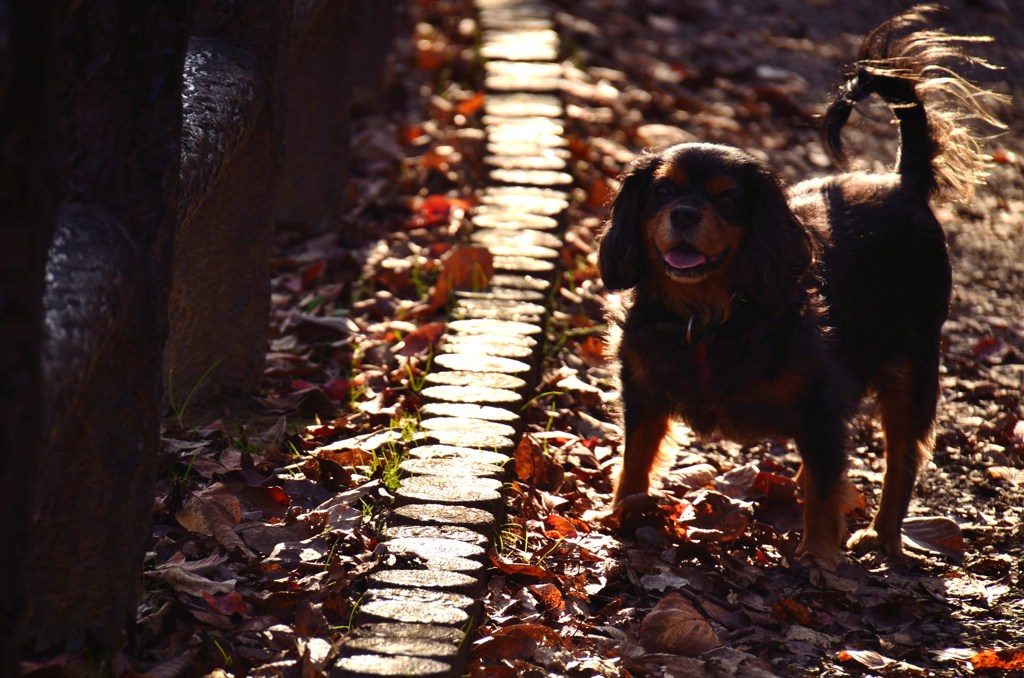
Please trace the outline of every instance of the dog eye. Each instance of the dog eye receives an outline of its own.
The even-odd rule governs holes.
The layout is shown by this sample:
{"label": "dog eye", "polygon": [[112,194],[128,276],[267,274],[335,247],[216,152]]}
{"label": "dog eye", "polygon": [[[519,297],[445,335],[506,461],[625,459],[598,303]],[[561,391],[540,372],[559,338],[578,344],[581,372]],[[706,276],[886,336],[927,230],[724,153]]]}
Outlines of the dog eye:
{"label": "dog eye", "polygon": [[729,210],[735,209],[738,204],[738,199],[736,195],[732,193],[725,193],[715,196],[714,200],[716,204],[720,209]]}
{"label": "dog eye", "polygon": [[652,185],[652,195],[659,198],[664,198],[670,196],[673,192],[673,188],[670,184],[663,182]]}

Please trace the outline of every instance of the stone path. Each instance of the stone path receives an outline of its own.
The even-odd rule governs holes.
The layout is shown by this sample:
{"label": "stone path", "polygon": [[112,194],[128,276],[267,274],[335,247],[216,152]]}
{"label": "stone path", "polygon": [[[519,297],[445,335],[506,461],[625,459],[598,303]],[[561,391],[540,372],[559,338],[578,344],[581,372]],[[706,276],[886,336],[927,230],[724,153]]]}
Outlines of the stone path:
{"label": "stone path", "polygon": [[472,216],[474,242],[487,246],[493,255],[496,272],[487,291],[457,293],[451,323],[422,395],[429,402],[422,410],[422,426],[433,443],[412,448],[383,546],[402,564],[374,574],[355,614],[353,634],[336,666],[340,676],[461,676],[465,664],[470,633],[480,619],[488,550],[504,522],[502,486],[511,470],[511,455],[524,426],[519,409],[534,391],[548,299],[553,286],[572,177],[566,172],[569,155],[561,119],[559,44],[548,6],[534,0],[477,0],[484,60],[486,97],[484,107],[489,181]]}

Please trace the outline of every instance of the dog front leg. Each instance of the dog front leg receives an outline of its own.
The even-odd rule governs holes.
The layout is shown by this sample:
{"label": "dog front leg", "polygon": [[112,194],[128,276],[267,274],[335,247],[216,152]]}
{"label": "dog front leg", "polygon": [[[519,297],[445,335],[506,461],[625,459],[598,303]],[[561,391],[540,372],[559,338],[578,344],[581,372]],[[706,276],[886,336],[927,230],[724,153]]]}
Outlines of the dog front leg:
{"label": "dog front leg", "polygon": [[820,411],[817,417],[808,416],[805,434],[796,442],[803,461],[800,478],[804,493],[804,533],[796,554],[802,562],[831,570],[835,570],[840,548],[847,533],[843,516],[844,496],[846,489],[844,481],[846,458],[843,448],[845,428],[840,418]]}
{"label": "dog front leg", "polygon": [[650,473],[658,456],[662,441],[668,430],[670,418],[668,413],[644,401],[631,398],[624,390],[624,428],[625,437],[623,458],[613,500],[613,507],[618,507],[625,498],[631,495],[648,492]]}

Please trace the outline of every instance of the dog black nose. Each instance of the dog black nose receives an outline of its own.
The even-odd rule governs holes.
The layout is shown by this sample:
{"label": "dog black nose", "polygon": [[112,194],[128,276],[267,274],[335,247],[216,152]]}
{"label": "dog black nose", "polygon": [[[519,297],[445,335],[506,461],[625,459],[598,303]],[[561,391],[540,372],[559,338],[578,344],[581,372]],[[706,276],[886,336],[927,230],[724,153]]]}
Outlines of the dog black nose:
{"label": "dog black nose", "polygon": [[701,212],[698,207],[691,205],[680,205],[673,208],[670,216],[672,225],[678,227],[689,227],[698,224],[701,219]]}

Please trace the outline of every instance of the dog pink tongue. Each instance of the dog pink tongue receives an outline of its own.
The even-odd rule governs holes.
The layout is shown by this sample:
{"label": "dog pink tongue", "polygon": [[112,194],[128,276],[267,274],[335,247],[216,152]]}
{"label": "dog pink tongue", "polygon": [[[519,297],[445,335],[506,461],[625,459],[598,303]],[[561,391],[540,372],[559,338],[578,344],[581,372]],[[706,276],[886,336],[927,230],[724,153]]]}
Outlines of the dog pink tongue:
{"label": "dog pink tongue", "polygon": [[705,263],[706,259],[704,255],[690,247],[682,246],[664,254],[664,260],[671,266],[676,269],[687,269],[695,267]]}

